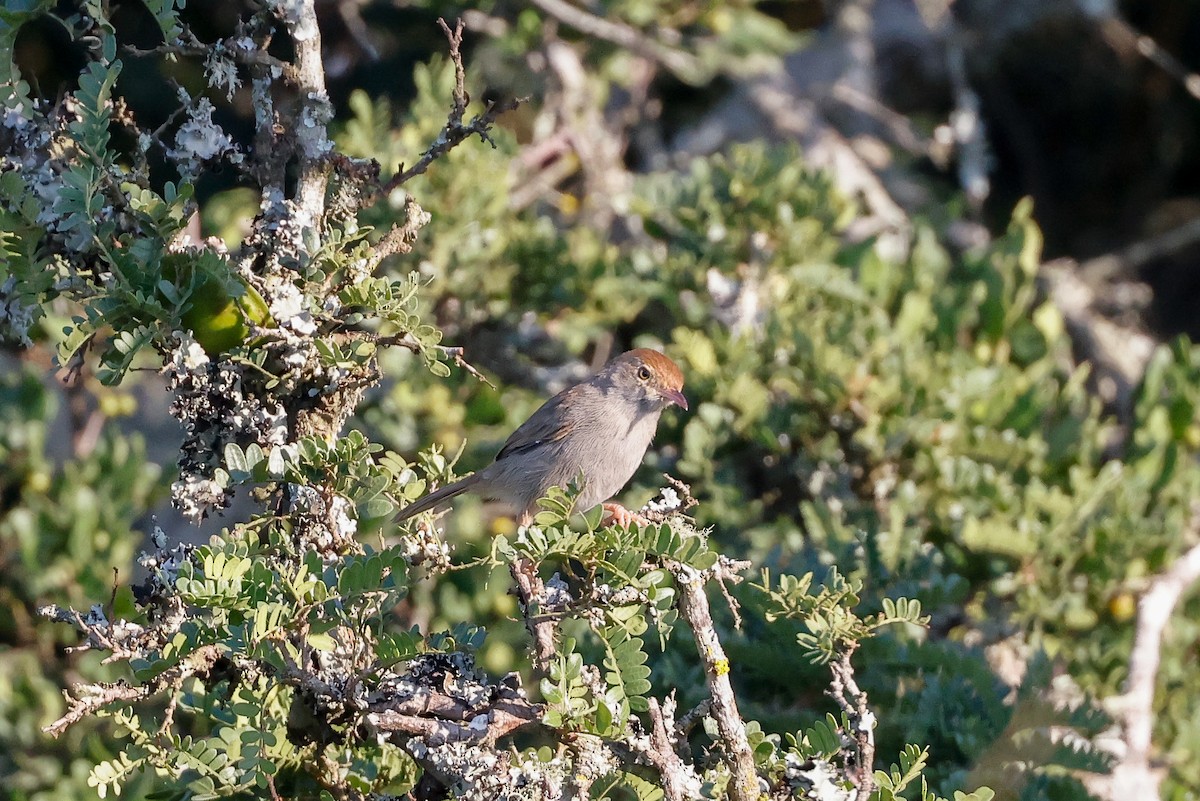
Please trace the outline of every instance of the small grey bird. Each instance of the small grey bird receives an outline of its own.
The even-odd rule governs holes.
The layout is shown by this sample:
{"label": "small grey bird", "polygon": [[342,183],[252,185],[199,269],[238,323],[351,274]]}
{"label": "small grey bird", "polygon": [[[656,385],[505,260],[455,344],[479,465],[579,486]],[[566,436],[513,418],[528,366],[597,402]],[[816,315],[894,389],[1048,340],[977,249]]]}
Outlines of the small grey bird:
{"label": "small grey bird", "polygon": [[633,476],[652,440],[662,411],[672,403],[687,411],[688,403],[682,393],[683,377],[678,365],[661,353],[647,349],[634,349],[613,359],[591,378],[550,398],[509,437],[491,465],[471,475],[437,490],[401,510],[397,522],[429,510],[466,491],[506,503],[517,513],[519,524],[529,525],[536,511],[536,502],[553,486],[564,486],[581,474],[583,481],[576,508],[584,510],[601,503],[616,523],[626,526],[634,516],[618,504],[606,503]]}

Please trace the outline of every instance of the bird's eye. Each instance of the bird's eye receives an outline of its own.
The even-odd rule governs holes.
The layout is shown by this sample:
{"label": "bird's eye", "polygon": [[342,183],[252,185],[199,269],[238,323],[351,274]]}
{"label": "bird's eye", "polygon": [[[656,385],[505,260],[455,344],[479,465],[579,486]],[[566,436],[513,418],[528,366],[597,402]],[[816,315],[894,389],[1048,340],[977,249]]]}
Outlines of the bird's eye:
{"label": "bird's eye", "polygon": [[645,366],[640,366],[637,371],[637,375],[638,379],[644,381],[648,381],[651,377],[651,372],[649,368]]}

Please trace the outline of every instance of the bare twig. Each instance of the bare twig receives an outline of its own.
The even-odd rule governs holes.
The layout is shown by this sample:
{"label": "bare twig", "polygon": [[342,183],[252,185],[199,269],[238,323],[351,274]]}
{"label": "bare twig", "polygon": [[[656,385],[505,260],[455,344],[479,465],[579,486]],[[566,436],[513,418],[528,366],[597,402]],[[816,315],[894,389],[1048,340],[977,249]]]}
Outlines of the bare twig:
{"label": "bare twig", "polygon": [[689,485],[667,473],[663,473],[664,478],[676,491],[682,501],[682,507],[680,511],[685,512],[698,505],[698,501],[693,496]]}
{"label": "bare twig", "polygon": [[437,346],[440,351],[446,356],[452,359],[458,367],[493,389],[496,389],[495,385],[474,367],[463,358],[464,348],[460,346]]}
{"label": "bare twig", "polygon": [[674,721],[675,700],[672,694],[660,704],[657,698],[648,697],[649,706],[651,751],[649,757],[659,772],[666,801],[688,801],[701,796],[701,781],[691,766],[684,764],[678,753],[677,743],[678,729]]}
{"label": "bare twig", "polygon": [[679,733],[682,738],[686,738],[694,727],[710,714],[711,708],[711,699],[705,699],[678,719],[676,726]]}
{"label": "bare twig", "polygon": [[406,333],[390,337],[379,338],[375,340],[378,345],[393,345],[406,348],[414,353],[421,354],[424,349],[431,347],[453,361],[458,367],[495,390],[496,386],[464,358],[464,348],[460,346],[449,346],[437,345],[431,346],[423,345]]}
{"label": "bare twig", "polygon": [[925,135],[920,132],[910,117],[894,110],[877,97],[847,83],[837,82],[831,87],[830,94],[831,99],[868,116],[879,123],[887,133],[892,143],[914,156],[929,157],[933,149],[933,145]]}
{"label": "bare twig", "polygon": [[[168,687],[178,691],[184,680],[191,676],[208,674],[221,656],[216,646],[202,646],[190,654],[178,664],[167,670],[146,684],[133,686],[120,682],[109,684],[81,684],[73,686],[74,698],[68,696],[69,707],[66,713],[57,720],[42,729],[45,732],[56,738],[72,724],[106,707],[119,702],[127,704],[147,699]],[[163,725],[169,725],[170,719],[169,715]],[[176,700],[173,696],[171,700],[172,707]]]}
{"label": "bare twig", "polygon": [[1194,98],[1200,100],[1200,74],[1189,70],[1186,65],[1156,42],[1153,38],[1140,32],[1123,19],[1114,14],[1105,18],[1101,24],[1100,29],[1102,34],[1114,48],[1123,48],[1130,47],[1143,57],[1155,65],[1183,87],[1188,94]]}
{"label": "bare twig", "polygon": [[150,686],[131,686],[121,682],[110,684],[83,684],[72,687],[76,697],[68,697],[69,709],[62,717],[45,727],[43,731],[57,738],[71,725],[85,717],[118,702],[128,704],[143,700],[153,695],[154,689]]}
{"label": "bare twig", "polygon": [[540,613],[546,605],[545,585],[537,574],[536,565],[528,559],[519,559],[510,566],[510,571],[516,583],[518,596],[527,628],[532,636],[534,645],[534,666],[541,675],[549,675],[551,664],[556,654],[554,624],[554,619]]}
{"label": "bare twig", "polygon": [[122,48],[127,53],[136,57],[148,57],[162,55],[178,55],[205,58],[211,55],[216,47],[220,47],[222,55],[235,63],[250,67],[261,67],[277,72],[284,81],[294,83],[297,79],[297,68],[290,63],[270,55],[265,47],[244,48],[230,44],[237,36],[208,43],[200,41],[191,31],[185,28],[176,41],[145,50],[128,44]]}
{"label": "bare twig", "polygon": [[363,272],[373,273],[383,259],[398,253],[407,254],[411,251],[419,232],[428,222],[430,218],[429,214],[422,209],[415,199],[410,196],[405,199],[405,219],[403,224],[394,224],[372,249]]}
{"label": "bare twig", "polygon": [[465,24],[459,19],[453,32],[443,19],[439,18],[438,22],[450,41],[450,56],[456,72],[456,83],[453,95],[453,103],[446,123],[438,137],[413,166],[406,169],[402,163],[396,174],[379,189],[382,194],[387,195],[417,175],[424,173],[433,162],[473,135],[477,135],[484,141],[496,147],[489,133],[499,116],[516,108],[522,100],[514,99],[501,103],[489,102],[483,113],[475,116],[465,125],[463,121],[470,97],[465,88],[465,73],[461,52],[462,36]]}
{"label": "bare twig", "polygon": [[[730,665],[716,632],[705,590],[705,575],[683,564],[673,562],[668,565],[676,581],[679,594],[678,606],[681,615],[693,631],[698,652],[704,665],[707,683],[711,697],[711,714],[716,722],[720,738],[727,753],[732,774],[729,792],[732,801],[757,801],[759,794],[759,784],[744,722],[739,712],[729,676]],[[734,581],[739,580],[735,574],[719,576]]]}
{"label": "bare twig", "polygon": [[854,738],[857,746],[857,757],[853,766],[856,788],[856,801],[867,801],[874,788],[874,759],[875,749],[874,732],[876,721],[874,714],[869,710],[866,693],[862,691],[856,683],[851,659],[857,643],[843,651],[829,666],[833,675],[828,693],[847,716],[853,729],[850,733]]}
{"label": "bare twig", "polygon": [[1156,235],[1135,241],[1116,252],[1091,258],[1080,265],[1082,271],[1107,277],[1115,276],[1133,278],[1137,277],[1139,270],[1155,260],[1177,254],[1200,243],[1200,219],[1193,219]]}
{"label": "bare twig", "polygon": [[[1154,691],[1160,662],[1162,641],[1172,614],[1184,592],[1200,580],[1200,544],[1195,544],[1164,572],[1154,577],[1139,602],[1134,641],[1123,699],[1122,720],[1126,747],[1124,755],[1112,772],[1110,798],[1157,799],[1163,771],[1151,765],[1152,731],[1156,716],[1153,710]],[[1193,542],[1200,538],[1200,508],[1193,508],[1186,538]]]}
{"label": "bare twig", "polygon": [[362,17],[359,3],[351,1],[337,2],[337,9],[341,18],[352,38],[358,46],[371,61],[379,61],[380,57],[378,50],[372,40],[370,30]]}
{"label": "bare twig", "polygon": [[332,108],[327,94],[321,46],[321,37],[314,2],[300,2],[288,6],[283,15],[295,49],[296,82],[300,108],[295,116],[296,122],[292,129],[296,144],[299,172],[295,203],[316,225],[324,218],[325,200],[329,169],[326,157],[331,149],[326,124],[333,116]]}

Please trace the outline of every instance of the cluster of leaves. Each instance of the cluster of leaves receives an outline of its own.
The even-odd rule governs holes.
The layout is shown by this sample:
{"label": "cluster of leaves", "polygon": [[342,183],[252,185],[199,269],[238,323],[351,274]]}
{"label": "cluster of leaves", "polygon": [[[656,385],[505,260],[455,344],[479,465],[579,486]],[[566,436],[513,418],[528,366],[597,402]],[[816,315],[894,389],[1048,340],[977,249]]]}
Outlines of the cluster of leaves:
{"label": "cluster of leaves", "polygon": [[678,564],[702,571],[714,567],[720,556],[709,548],[706,537],[679,519],[656,526],[624,528],[601,526],[601,508],[588,509],[579,528],[569,527],[572,500],[565,491],[552,489],[532,527],[523,530],[514,538],[499,536],[493,542],[493,555],[499,565],[527,559],[537,566],[551,562],[568,570],[561,591],[569,598],[553,611],[566,631],[573,631],[572,621],[585,623],[602,651],[602,685],[588,687],[583,676],[584,656],[576,650],[579,640],[567,636],[549,676],[542,681],[542,692],[549,706],[547,721],[551,725],[609,736],[626,728],[632,712],[645,712],[651,684],[644,635],[654,624],[663,647],[677,619],[675,586],[667,564]]}
{"label": "cluster of leaves", "polygon": [[[161,710],[119,709],[108,713],[127,740],[120,756],[95,767],[90,780],[102,794],[120,791],[131,775],[152,766],[163,776],[175,776],[172,785],[180,797],[213,798],[274,783],[281,792],[302,794],[317,789],[304,776],[305,762],[312,759],[312,743],[343,738],[302,715],[294,694],[312,690],[301,682],[302,666],[325,660],[340,666],[353,653],[364,652],[372,674],[384,673],[406,658],[470,645],[470,638],[447,633],[428,637],[400,632],[380,637],[384,617],[407,593],[407,562],[399,547],[324,562],[316,552],[290,553],[291,540],[278,528],[246,526],[229,532],[188,554],[173,572],[160,566],[150,581],[189,611],[174,633],[130,663],[139,684],[173,681],[174,702],[165,722]],[[409,760],[369,748],[350,757],[366,791],[411,787],[416,775]],[[181,731],[172,725],[171,714],[192,721]]]}
{"label": "cluster of leaves", "polygon": [[[600,509],[591,509],[572,522],[573,502],[570,491],[551,490],[532,526],[511,537],[496,537],[492,553],[503,565],[523,561],[556,567],[554,608],[535,610],[530,617],[549,616],[562,631],[578,635],[565,637],[540,687],[546,706],[544,721],[557,729],[628,741],[637,734],[636,713],[645,712],[654,683],[664,684],[661,659],[652,660],[651,650],[662,656],[679,621],[676,603],[678,570],[707,572],[722,562],[705,533],[679,514],[660,524],[622,528],[601,526]],[[823,664],[835,655],[847,655],[885,626],[901,623],[924,626],[918,603],[903,599],[886,603],[884,612],[863,618],[856,613],[858,587],[849,584],[834,571],[823,585],[813,586],[813,577],[783,577],[777,589],[766,576],[761,590],[770,597],[773,615],[802,617],[813,664]],[[747,721],[747,731],[757,768],[776,793],[815,793],[815,797],[836,797],[850,789],[844,764],[854,759],[848,745],[857,726],[845,713],[816,720],[809,729],[783,735],[764,732],[756,721]],[[905,798],[904,789],[918,786],[921,801],[939,801],[923,776],[928,751],[909,744],[901,753],[900,766],[876,774],[877,787],[870,798],[885,801]],[[640,798],[659,798],[635,771],[623,771],[612,777],[607,790],[624,787]],[[720,797],[729,776],[712,761],[705,766],[705,795]],[[702,715],[704,737],[691,743],[718,751],[722,743],[712,716]],[[990,801],[992,792],[984,788],[975,794],[955,793],[955,801]],[[658,648],[648,649],[645,636],[653,627]]]}
{"label": "cluster of leaves", "polygon": [[[14,73],[3,100],[12,133],[5,137],[6,163],[0,182],[0,226],[4,231],[0,278],[13,281],[8,291],[38,313],[60,295],[77,304],[61,338],[52,330],[61,363],[68,364],[93,348],[99,357],[98,375],[105,384],[119,383],[144,347],[151,346],[164,355],[177,346],[177,332],[188,331],[210,356],[253,351],[259,367],[264,367],[263,344],[275,344],[275,359],[267,362],[277,381],[287,381],[279,340],[285,338],[267,307],[281,296],[263,285],[264,276],[243,271],[228,253],[200,245],[183,245],[180,236],[196,205],[190,180],[152,182],[144,151],[156,140],[142,131],[134,153],[122,152],[112,138],[118,99],[113,92],[124,65],[116,58],[117,38],[101,7],[60,20],[80,43],[94,42],[95,47],[67,107],[31,99],[27,86]],[[380,335],[409,336],[439,376],[449,371],[434,348],[441,334],[416,317],[416,282],[361,275],[369,257],[371,228],[329,227],[319,249],[300,264],[282,246],[276,258],[297,270],[286,279],[305,299],[336,297],[347,309],[346,315],[328,314],[322,305],[289,310],[291,314],[311,313],[324,332],[367,326]],[[374,359],[374,349],[361,342],[342,350],[325,340],[316,369],[323,374],[358,368]],[[35,3],[29,8],[6,13],[0,27],[0,63],[12,70],[12,50],[19,27],[52,12],[54,3]],[[169,43],[180,32],[175,9],[167,3],[156,16]]]}

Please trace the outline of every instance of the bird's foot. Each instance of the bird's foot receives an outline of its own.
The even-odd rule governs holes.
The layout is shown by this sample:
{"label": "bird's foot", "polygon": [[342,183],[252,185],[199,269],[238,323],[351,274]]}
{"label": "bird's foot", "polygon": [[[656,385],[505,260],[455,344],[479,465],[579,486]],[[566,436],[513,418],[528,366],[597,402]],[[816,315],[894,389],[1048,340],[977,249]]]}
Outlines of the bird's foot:
{"label": "bird's foot", "polygon": [[603,525],[614,525],[628,529],[631,524],[643,526],[650,525],[650,521],[643,516],[626,508],[615,502],[601,504],[605,514]]}

